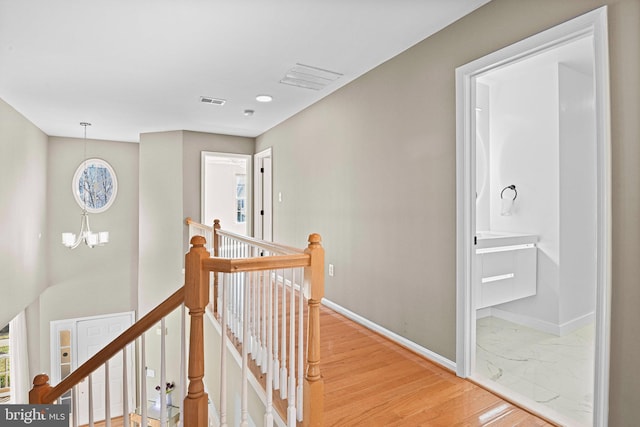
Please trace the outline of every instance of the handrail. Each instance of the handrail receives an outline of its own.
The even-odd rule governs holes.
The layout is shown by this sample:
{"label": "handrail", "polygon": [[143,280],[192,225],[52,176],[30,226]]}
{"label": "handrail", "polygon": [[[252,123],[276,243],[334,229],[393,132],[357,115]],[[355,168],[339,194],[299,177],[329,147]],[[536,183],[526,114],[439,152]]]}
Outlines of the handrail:
{"label": "handrail", "polygon": [[48,378],[47,374],[38,374],[33,381],[34,387],[29,394],[31,404],[50,404],[57,399],[87,376],[100,367],[125,347],[178,307],[184,302],[185,292],[185,286],[183,286],[150,312],[144,316],[74,371],[57,385],[53,388],[47,384]]}
{"label": "handrail", "polygon": [[213,231],[213,227],[205,225],[195,221],[190,217],[187,217],[185,220],[186,225],[192,225],[192,224],[200,228],[201,228],[205,229],[209,231]]}
{"label": "handrail", "polygon": [[211,272],[232,273],[245,272],[285,268],[306,267],[310,266],[310,256],[307,254],[303,254],[274,256],[266,257],[238,258],[211,258],[203,260],[202,267],[206,270]]}
{"label": "handrail", "polygon": [[[238,234],[227,230],[223,230],[218,228],[205,225],[197,222],[188,217],[184,220],[187,225],[191,225],[213,232],[215,228],[215,233],[221,236],[225,236],[237,241],[247,244],[252,245],[270,252],[283,255],[294,254],[300,254],[305,253],[303,249],[296,248],[247,236]],[[219,220],[214,220],[214,224],[219,224]]]}
{"label": "handrail", "polygon": [[[316,234],[309,235],[307,247],[303,250],[296,249],[220,230],[220,223],[216,220],[213,227],[204,226],[187,218],[186,224],[200,226],[213,242],[213,259],[205,246],[207,242],[203,236],[196,235],[191,238],[191,247],[185,258],[185,281],[182,287],[69,375],[54,387],[48,384],[49,377],[45,374],[37,375],[33,381],[34,386],[29,393],[29,401],[33,404],[51,404],[103,365],[109,366],[107,362],[182,304],[189,309],[188,375],[188,390],[183,402],[181,417],[187,427],[205,427],[208,423],[208,396],[204,386],[204,314],[210,298],[210,272],[214,272],[214,304],[217,299],[218,273],[233,273],[298,268],[302,270],[299,306],[298,310],[294,308],[293,286],[297,283],[291,282],[290,314],[296,310],[301,316],[303,312],[302,285],[307,303],[307,322],[308,334],[304,346],[301,317],[298,329],[300,348],[305,348],[307,357],[304,361],[302,350],[298,353],[298,360],[294,361],[293,351],[295,338],[291,335],[289,364],[297,364],[300,368],[298,380],[289,374],[290,387],[288,399],[287,418],[290,426],[298,418],[306,426],[322,426],[322,412],[324,387],[320,370],[320,341],[319,306],[324,293],[324,250],[321,245],[321,237]],[[241,258],[219,258],[220,245],[233,245],[230,240],[237,241],[269,252],[269,256]],[[226,310],[222,310],[222,321],[224,331]],[[243,412],[246,421],[246,399],[243,399]],[[244,322],[243,336],[249,336]],[[293,320],[290,320],[290,331],[294,330]],[[295,401],[300,403],[297,409]],[[265,413],[266,418],[270,410]]]}

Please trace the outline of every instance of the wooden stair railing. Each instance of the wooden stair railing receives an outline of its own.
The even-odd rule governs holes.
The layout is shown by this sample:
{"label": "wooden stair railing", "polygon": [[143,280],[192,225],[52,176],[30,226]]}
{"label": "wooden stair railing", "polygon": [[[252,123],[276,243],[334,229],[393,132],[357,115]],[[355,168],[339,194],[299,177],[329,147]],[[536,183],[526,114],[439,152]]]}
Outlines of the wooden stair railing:
{"label": "wooden stair railing", "polygon": [[304,409],[303,426],[321,426],[323,410],[323,383],[319,367],[320,357],[320,339],[319,306],[324,293],[324,251],[319,234],[310,234],[308,247],[303,251],[284,246],[249,238],[220,230],[218,220],[213,228],[214,255],[219,254],[220,236],[225,235],[259,244],[280,255],[248,258],[211,258],[205,246],[207,241],[201,236],[191,237],[191,248],[185,257],[185,285],[120,335],[54,387],[49,384],[47,374],[39,374],[33,380],[34,387],[29,393],[30,404],[51,404],[156,324],[183,303],[189,308],[190,321],[188,367],[188,391],[184,401],[183,425],[190,427],[206,427],[208,423],[208,396],[204,388],[204,319],[205,309],[209,302],[209,280],[211,271],[216,278],[214,286],[217,294],[217,274],[276,270],[283,268],[299,267],[304,269],[304,282],[308,290],[307,351],[303,389],[304,395]]}
{"label": "wooden stair railing", "polygon": [[[215,219],[213,227],[204,225],[187,218],[186,224],[195,229],[194,233],[211,233],[213,240],[212,251],[216,257],[203,259],[202,266],[204,272],[213,272],[213,312],[219,314],[218,300],[219,274],[226,274],[262,271],[272,271],[288,268],[304,268],[303,282],[307,291],[307,326],[306,341],[300,345],[306,345],[306,356],[304,361],[305,373],[302,387],[303,415],[302,426],[322,426],[323,418],[324,387],[320,369],[320,304],[324,294],[324,250],[321,245],[321,237],[317,234],[311,234],[308,239],[308,247],[303,250],[279,244],[263,241],[240,235],[221,229],[219,221]],[[260,247],[273,256],[257,256],[242,258],[220,258],[222,239],[228,239]],[[242,344],[243,352],[246,344]],[[287,414],[287,418],[291,418],[291,414]]]}
{"label": "wooden stair railing", "polygon": [[72,372],[67,377],[54,387],[48,384],[49,377],[45,374],[36,375],[33,381],[34,386],[29,393],[29,400],[31,404],[48,404],[52,403],[73,387],[79,383],[90,374],[102,366],[127,345],[136,339],[183,303],[185,292],[184,285],[163,302],[116,338],[82,365]]}

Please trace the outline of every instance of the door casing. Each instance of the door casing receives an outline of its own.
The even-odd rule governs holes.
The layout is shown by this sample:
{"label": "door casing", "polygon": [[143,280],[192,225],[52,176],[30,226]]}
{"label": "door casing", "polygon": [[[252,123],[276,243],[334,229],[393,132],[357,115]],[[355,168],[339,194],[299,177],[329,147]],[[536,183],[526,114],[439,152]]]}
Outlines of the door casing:
{"label": "door casing", "polygon": [[230,153],[201,151],[201,215],[200,222],[209,226],[213,225],[211,219],[207,224],[207,216],[212,212],[207,212],[207,208],[211,195],[207,187],[216,184],[207,175],[207,165],[208,161],[218,158],[230,161],[244,161],[246,166],[245,170],[246,176],[246,200],[245,198],[246,219],[244,227],[244,233],[237,230],[233,230],[234,224],[225,224],[225,221],[220,222],[223,229],[239,232],[240,234],[251,235],[253,219],[252,214],[253,204],[251,195],[252,193],[252,181],[251,177],[252,165],[252,155]]}
{"label": "door casing", "polygon": [[611,153],[607,20],[607,8],[604,6],[464,65],[456,69],[456,189],[457,195],[456,226],[457,238],[456,247],[457,305],[456,372],[461,378],[472,375],[472,362],[474,358],[475,328],[475,314],[472,289],[475,224],[475,104],[475,79],[482,74],[585,36],[593,35],[595,66],[594,72],[595,92],[597,164],[597,257],[596,338],[593,426],[607,426],[608,407],[611,271]]}
{"label": "door casing", "polygon": [[[135,322],[135,312],[116,313],[86,317],[61,320],[50,322],[51,376],[51,383],[56,384],[61,381],[60,368],[61,360],[59,335],[60,331],[71,331],[71,367],[72,371],[76,369],[96,352],[85,348],[86,351],[81,351],[79,347],[78,330],[79,325],[88,322],[94,323],[107,322],[114,320],[120,321],[123,325],[123,330],[113,331],[112,337],[102,344],[103,346],[107,344],[114,338]],[[134,407],[134,399],[135,393],[133,393],[134,377],[133,378],[134,369],[133,348],[128,353],[127,367],[130,374],[128,382],[129,409]],[[78,399],[78,403],[75,408],[83,408],[83,414],[80,421],[81,424],[87,424],[86,413],[87,404],[82,398],[86,399],[86,394],[83,398],[82,392],[73,393]],[[86,381],[79,385],[79,388],[86,388]],[[94,403],[98,400],[94,399]]]}
{"label": "door casing", "polygon": [[273,203],[272,182],[272,151],[270,147],[254,155],[254,204],[255,208],[254,215],[254,237],[267,241],[272,241],[273,237],[272,212]]}

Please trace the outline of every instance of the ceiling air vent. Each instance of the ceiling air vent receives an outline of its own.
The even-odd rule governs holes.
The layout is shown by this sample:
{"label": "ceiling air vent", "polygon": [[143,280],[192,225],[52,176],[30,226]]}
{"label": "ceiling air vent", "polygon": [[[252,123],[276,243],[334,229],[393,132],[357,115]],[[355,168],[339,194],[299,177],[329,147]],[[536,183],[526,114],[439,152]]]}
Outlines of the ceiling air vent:
{"label": "ceiling air vent", "polygon": [[221,106],[225,104],[227,100],[217,98],[202,96],[201,95],[200,100],[203,103],[211,104]]}
{"label": "ceiling air vent", "polygon": [[304,88],[316,90],[319,90],[343,76],[343,74],[315,67],[297,63],[295,66],[290,69],[280,81],[281,83]]}

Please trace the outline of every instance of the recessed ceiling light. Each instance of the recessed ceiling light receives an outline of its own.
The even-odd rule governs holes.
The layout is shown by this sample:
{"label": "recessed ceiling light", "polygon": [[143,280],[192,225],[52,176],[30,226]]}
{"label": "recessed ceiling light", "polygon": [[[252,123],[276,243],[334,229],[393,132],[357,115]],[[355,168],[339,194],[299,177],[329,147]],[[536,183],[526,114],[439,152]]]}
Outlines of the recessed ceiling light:
{"label": "recessed ceiling light", "polygon": [[259,95],[255,97],[258,102],[266,103],[271,102],[273,99],[273,97],[269,95]]}

